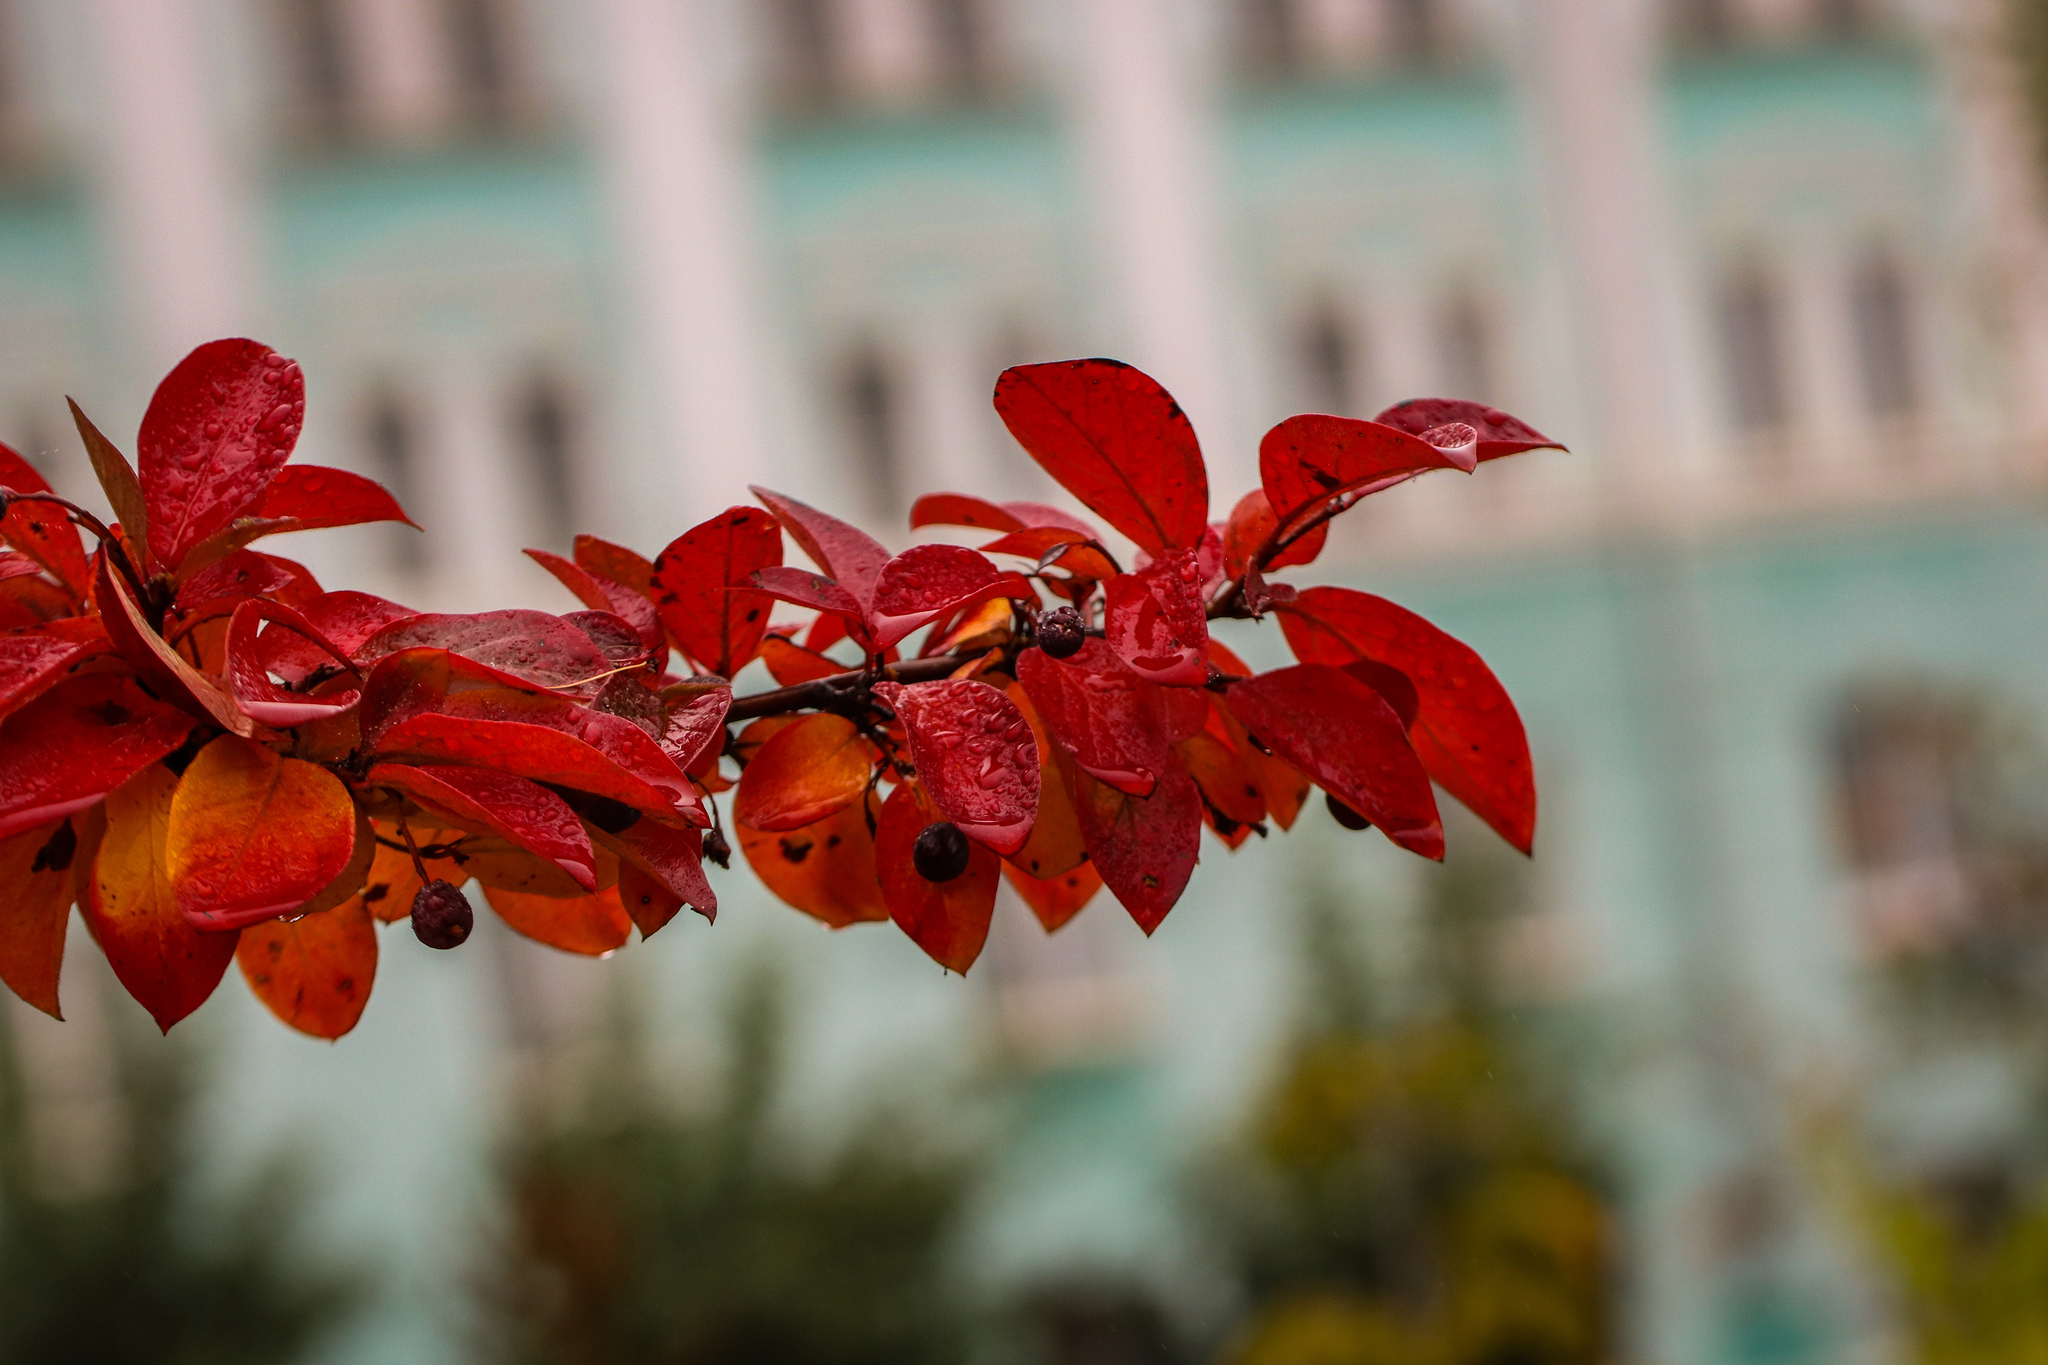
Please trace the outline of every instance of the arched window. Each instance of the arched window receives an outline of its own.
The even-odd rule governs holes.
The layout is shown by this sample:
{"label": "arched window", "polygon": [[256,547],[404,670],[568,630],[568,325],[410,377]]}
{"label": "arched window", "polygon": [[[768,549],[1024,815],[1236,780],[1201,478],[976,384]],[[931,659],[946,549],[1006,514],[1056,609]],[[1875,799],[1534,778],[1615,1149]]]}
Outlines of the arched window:
{"label": "arched window", "polygon": [[1390,54],[1397,63],[1428,64],[1441,60],[1444,55],[1445,36],[1436,0],[1385,0],[1387,28]]}
{"label": "arched window", "polygon": [[514,117],[515,98],[509,18],[502,0],[442,0],[453,99],[465,124],[485,132],[502,130]]}
{"label": "arched window", "polygon": [[1895,258],[1888,251],[1872,251],[1858,266],[1852,279],[1852,303],[1859,365],[1865,399],[1872,414],[1880,418],[1907,417],[1919,407],[1919,383],[1914,357],[1912,312],[1906,280]]}
{"label": "arched window", "polygon": [[1873,26],[1874,20],[1868,0],[1813,0],[1812,20],[1814,30],[1822,36],[1839,40],[1852,40],[1865,36]]}
{"label": "arched window", "polygon": [[1241,0],[1236,10],[1240,39],[1239,50],[1245,67],[1254,75],[1283,76],[1296,73],[1302,65],[1302,38],[1295,0]]}
{"label": "arched window", "polygon": [[518,396],[516,414],[517,447],[524,463],[522,470],[535,517],[535,528],[550,546],[566,545],[577,530],[574,423],[572,404],[566,387],[557,374],[543,367],[528,377]]}
{"label": "arched window", "polygon": [[879,516],[893,516],[902,505],[902,395],[894,360],[874,338],[865,338],[853,344],[842,363],[839,379],[839,404],[847,440],[856,465],[853,472],[870,508]]}
{"label": "arched window", "polygon": [[842,96],[842,44],[829,0],[774,0],[768,14],[776,80],[784,103],[800,108],[814,108],[832,104]]}
{"label": "arched window", "polygon": [[1711,50],[1728,47],[1737,40],[1739,27],[1733,0],[1672,0],[1672,19],[1675,35],[1680,42],[1692,47]]}
{"label": "arched window", "polygon": [[988,19],[981,0],[927,0],[935,67],[934,86],[956,99],[977,100],[986,97],[995,83]]}
{"label": "arched window", "polygon": [[1354,328],[1335,298],[1327,293],[1319,295],[1301,316],[1296,329],[1296,359],[1302,395],[1310,410],[1342,415],[1352,413],[1359,399],[1355,379],[1359,366],[1359,347]]}
{"label": "arched window", "polygon": [[[423,516],[418,504],[417,445],[413,415],[399,394],[387,386],[374,391],[366,405],[362,435],[368,463],[375,476],[414,518]],[[405,572],[416,572],[424,566],[424,538],[407,526],[386,527],[393,566]]]}
{"label": "arched window", "polygon": [[283,0],[281,22],[292,59],[285,65],[293,80],[292,97],[306,136],[328,143],[344,139],[354,133],[360,95],[339,0]]}
{"label": "arched window", "polygon": [[1782,430],[1788,418],[1788,398],[1783,367],[1782,310],[1774,281],[1760,263],[1746,260],[1733,269],[1722,286],[1718,319],[1724,374],[1731,414],[1738,429],[1753,435]]}

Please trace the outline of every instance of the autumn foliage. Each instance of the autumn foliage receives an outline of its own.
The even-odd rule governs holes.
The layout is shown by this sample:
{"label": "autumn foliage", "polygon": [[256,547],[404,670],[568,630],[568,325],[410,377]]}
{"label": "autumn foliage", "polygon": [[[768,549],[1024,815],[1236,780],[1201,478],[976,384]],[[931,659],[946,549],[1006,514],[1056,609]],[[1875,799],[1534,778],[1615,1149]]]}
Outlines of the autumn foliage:
{"label": "autumn foliage", "polygon": [[[66,926],[74,904],[126,989],[167,1029],[208,998],[234,959],[262,1001],[296,1029],[335,1038],[359,1019],[376,971],[379,923],[409,918],[422,941],[445,948],[468,935],[470,881],[512,929],[567,951],[600,955],[662,928],[685,904],[711,919],[717,903],[702,863],[727,864],[732,841],[777,897],[833,927],[892,919],[938,963],[964,973],[980,953],[1003,879],[1056,931],[1105,886],[1149,934],[1187,887],[1206,825],[1227,848],[1293,823],[1316,786],[1341,819],[1431,859],[1443,856],[1439,786],[1527,853],[1536,813],[1528,750],[1513,704],[1474,652],[1388,600],[1342,588],[1293,589],[1267,575],[1314,559],[1333,516],[1391,484],[1552,443],[1512,417],[1471,403],[1419,399],[1367,420],[1291,417],[1261,443],[1261,484],[1216,523],[1197,435],[1167,392],[1136,369],[1104,359],[1018,367],[1000,377],[994,404],[1022,447],[1100,521],[1043,505],[940,492],[915,503],[912,527],[952,527],[979,546],[924,542],[895,555],[857,528],[776,492],[691,528],[652,559],[585,535],[567,556],[529,551],[582,605],[572,612],[422,613],[358,591],[328,591],[300,564],[250,547],[280,533],[407,518],[385,490],[353,473],[287,464],[304,417],[300,367],[254,341],[201,346],[163,380],[142,422],[133,465],[73,406],[79,430],[116,520],[111,527],[53,493],[27,461],[0,446],[0,883],[0,979],[54,1016]],[[1299,664],[1257,676],[1208,633],[1212,619],[1276,617]],[[778,687],[736,697],[730,681],[759,659]]]}

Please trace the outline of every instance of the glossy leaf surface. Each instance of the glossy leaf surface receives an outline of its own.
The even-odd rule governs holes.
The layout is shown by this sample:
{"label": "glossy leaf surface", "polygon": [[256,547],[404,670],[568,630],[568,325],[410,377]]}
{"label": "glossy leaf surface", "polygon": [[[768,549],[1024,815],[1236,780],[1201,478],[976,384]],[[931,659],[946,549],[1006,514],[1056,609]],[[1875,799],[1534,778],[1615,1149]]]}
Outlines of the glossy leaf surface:
{"label": "glossy leaf surface", "polygon": [[591,956],[601,956],[626,945],[634,926],[615,889],[572,898],[556,898],[486,886],[483,891],[489,905],[507,925],[522,935],[563,951]]}
{"label": "glossy leaf surface", "polygon": [[96,427],[73,400],[66,399],[97,479],[114,513],[131,555],[142,561],[135,566],[145,572],[149,567],[149,520],[145,498],[135,470],[113,444]]}
{"label": "glossy leaf surface", "polygon": [[1061,764],[1073,761],[1049,736],[1021,684],[1012,683],[1006,691],[1032,729],[1040,771],[1039,806],[1027,843],[1008,860],[1033,879],[1051,879],[1082,864],[1088,857]]}
{"label": "glossy leaf surface", "polygon": [[781,533],[772,517],[758,508],[732,507],[680,536],[661,553],[652,569],[653,594],[662,622],[676,646],[709,671],[730,679],[755,656],[769,625],[770,597],[753,586],[754,573],[782,564]]}
{"label": "glossy leaf surface", "polygon": [[1132,367],[1111,360],[1079,360],[1006,369],[995,388],[995,407],[1015,439],[1057,482],[1149,554],[1157,556],[1172,548],[1198,545],[1207,526],[1208,494],[1206,472],[1196,435],[1178,405],[1156,381]]}
{"label": "glossy leaf surface", "polygon": [[160,765],[147,768],[107,797],[106,825],[84,907],[90,929],[122,985],[166,1032],[203,1003],[218,985],[235,953],[235,932],[202,932],[182,913],[167,870],[167,848],[171,810],[179,779]]}
{"label": "glossy leaf surface", "polygon": [[1148,936],[1155,931],[1182,894],[1198,860],[1203,813],[1199,792],[1178,755],[1170,752],[1151,796],[1139,798],[1096,781],[1083,771],[1069,771],[1070,788],[1077,817],[1095,871]]}
{"label": "glossy leaf surface", "polygon": [[321,893],[351,861],[357,830],[354,804],[342,783],[320,766],[281,756],[268,748],[228,734],[208,743],[185,771],[170,811],[167,850],[168,870],[179,907],[197,928],[216,931],[236,929],[277,915],[294,912]]}
{"label": "glossy leaf surface", "polygon": [[[623,869],[636,868],[658,880],[668,892],[703,915],[707,921],[715,920],[719,902],[702,868],[702,831],[695,829],[679,829],[643,821],[617,834],[598,833],[597,838],[620,855]],[[655,932],[642,923],[643,936]]]}
{"label": "glossy leaf surface", "polygon": [[878,816],[883,801],[871,792],[864,802],[858,801],[817,822],[782,832],[760,831],[738,823],[735,837],[750,867],[777,898],[833,928],[890,918],[877,877],[875,840],[867,821]]}
{"label": "glossy leaf surface", "polygon": [[644,648],[659,661],[666,658],[666,640],[654,603],[642,593],[592,573],[572,561],[545,551],[529,549],[524,553],[552,574],[588,608],[613,614],[629,625]]}
{"label": "glossy leaf surface", "polygon": [[[1233,510],[1222,537],[1224,574],[1233,579],[1241,579],[1252,560],[1269,541],[1278,525],[1266,492],[1262,489],[1254,489],[1243,497]],[[1329,531],[1325,522],[1317,526],[1272,557],[1265,568],[1276,569],[1312,563],[1326,547]]]}
{"label": "glossy leaf surface", "polygon": [[[84,597],[90,581],[89,565],[80,534],[61,507],[47,502],[23,502],[13,505],[0,520],[0,538],[53,574],[74,596]],[[13,449],[0,442],[0,485],[21,492],[50,492],[50,487],[33,466]]]}
{"label": "glossy leaf surface", "polygon": [[865,605],[890,554],[881,544],[857,528],[795,500],[756,486],[749,489],[773,512],[780,525],[826,575],[840,584],[859,602]]}
{"label": "glossy leaf surface", "polygon": [[976,680],[948,680],[909,685],[881,683],[874,689],[902,721],[920,785],[928,800],[966,835],[1003,856],[1015,855],[1028,840],[1039,808],[1039,755],[1031,728],[1015,704],[997,688]]}
{"label": "glossy leaf surface", "polygon": [[914,867],[913,847],[924,829],[946,818],[915,780],[900,783],[883,804],[875,840],[875,858],[883,899],[894,922],[937,963],[963,975],[979,956],[987,937],[1000,878],[1000,859],[986,847],[970,842],[967,869],[947,882],[927,882]]}
{"label": "glossy leaf surface", "polygon": [[1105,634],[1110,647],[1139,676],[1159,685],[1198,687],[1208,678],[1206,606],[1202,594],[1202,578],[1195,552],[1189,548],[1162,557],[1133,573],[1117,575],[1105,585]]}
{"label": "glossy leaf surface", "polygon": [[1378,413],[1375,421],[1418,436],[1451,423],[1464,423],[1473,427],[1478,435],[1477,460],[1482,462],[1540,448],[1566,449],[1523,422],[1500,410],[1470,400],[1411,399]]}
{"label": "glossy leaf surface", "polygon": [[148,508],[150,549],[159,562],[175,568],[191,549],[227,527],[235,518],[260,509],[272,480],[295,446],[304,416],[304,382],[298,365],[259,343],[231,338],[195,348],[160,384],[144,416],[138,441],[138,474]]}
{"label": "glossy leaf surface", "polygon": [[808,825],[856,803],[867,786],[874,759],[873,746],[860,735],[852,722],[835,714],[808,715],[774,734],[751,759],[741,777],[733,809],[735,820],[763,832],[784,832]]}
{"label": "glossy leaf surface", "polygon": [[[353,658],[367,640],[388,625],[420,614],[411,609],[365,592],[340,591],[323,594],[298,608],[302,617],[326,640],[347,657]],[[294,630],[265,630],[260,636],[258,652],[263,670],[297,684],[316,672],[337,667],[326,649]]]}
{"label": "glossy leaf surface", "polygon": [[1435,860],[1443,856],[1443,833],[1429,779],[1393,709],[1371,687],[1328,665],[1308,664],[1275,671],[1231,686],[1226,698],[1230,710],[1272,753],[1311,777],[1318,785],[1375,824],[1398,845]]}
{"label": "glossy leaf surface", "polygon": [[1004,875],[1038,920],[1047,933],[1056,932],[1080,912],[1103,886],[1102,878],[1092,864],[1082,864],[1070,870],[1045,879],[1032,877],[1010,862],[1003,866]]}
{"label": "glossy leaf surface", "polygon": [[407,617],[378,630],[355,651],[358,663],[369,664],[405,649],[423,647],[443,649],[514,677],[543,687],[564,688],[589,683],[611,672],[613,664],[584,631],[559,617],[538,611],[514,609],[462,615],[424,614]]}
{"label": "glossy leaf surface", "polygon": [[96,576],[96,593],[102,609],[101,621],[115,647],[129,660],[144,683],[160,696],[200,718],[209,719],[230,732],[247,737],[256,726],[228,694],[188,663],[148,624],[121,577],[110,570],[107,559],[101,557]]}
{"label": "glossy leaf surface", "polygon": [[880,571],[866,610],[875,650],[885,649],[949,611],[970,603],[998,596],[1033,602],[1037,596],[1022,575],[1002,572],[983,555],[961,547],[942,545],[917,546],[890,560]]}
{"label": "glossy leaf surface", "polygon": [[96,622],[86,619],[67,619],[40,626],[23,628],[0,634],[0,717],[27,704],[61,680],[81,662],[109,648],[108,641]]}
{"label": "glossy leaf surface", "polygon": [[1526,733],[1511,698],[1476,652],[1414,613],[1384,599],[1348,589],[1321,587],[1307,590],[1281,614],[1281,624],[1297,659],[1341,665],[1364,658],[1397,670],[1414,685],[1418,712],[1409,737],[1428,774],[1524,854],[1532,850],[1536,818],[1536,790]]}
{"label": "glossy leaf surface", "polygon": [[327,663],[339,669],[348,667],[347,656],[338,643],[326,640],[302,615],[278,603],[251,600],[243,602],[234,613],[227,636],[226,676],[233,699],[243,712],[265,726],[288,728],[325,718],[353,708],[361,698],[360,689],[353,688],[314,696],[286,691],[271,680],[263,664],[258,631],[266,620],[292,632],[320,651]]}
{"label": "glossy leaf surface", "polygon": [[1460,463],[1419,437],[1378,423],[1325,415],[1303,415],[1287,419],[1269,430],[1260,443],[1261,486],[1278,521],[1292,529],[1307,513],[1342,495],[1363,496],[1436,468],[1470,470],[1470,463]]}
{"label": "glossy leaf surface", "polygon": [[67,680],[7,718],[0,728],[0,839],[85,809],[182,744],[195,723],[188,714],[153,699],[128,678],[103,673]]}
{"label": "glossy leaf surface", "polygon": [[72,822],[67,819],[33,827],[0,842],[0,950],[0,979],[22,1000],[54,1018],[62,1019],[58,989],[69,913],[74,899],[79,839]]}
{"label": "glossy leaf surface", "polygon": [[397,788],[430,810],[460,823],[484,827],[563,869],[586,891],[596,890],[596,874],[591,841],[575,811],[558,795],[532,781],[490,768],[441,765],[426,768],[385,762],[371,767],[366,782]]}
{"label": "glossy leaf surface", "polygon": [[368,1001],[374,981],[378,955],[375,921],[359,895],[333,908],[287,920],[279,919],[251,925],[242,931],[235,950],[236,961],[253,993],[285,1024],[311,1036],[330,1040],[344,1036],[355,1027]]}
{"label": "glossy leaf surface", "polygon": [[1071,754],[1080,767],[1099,780],[1138,797],[1150,792],[1165,764],[1169,737],[1159,690],[1136,675],[1103,640],[1092,638],[1069,660],[1054,660],[1037,648],[1022,652],[1016,672],[1049,736]]}

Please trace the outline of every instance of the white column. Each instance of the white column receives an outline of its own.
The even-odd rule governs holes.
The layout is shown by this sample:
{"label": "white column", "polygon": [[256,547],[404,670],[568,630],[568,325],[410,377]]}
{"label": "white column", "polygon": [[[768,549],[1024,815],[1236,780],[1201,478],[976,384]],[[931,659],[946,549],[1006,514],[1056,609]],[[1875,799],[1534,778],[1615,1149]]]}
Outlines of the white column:
{"label": "white column", "polygon": [[147,375],[160,375],[199,342],[255,331],[255,245],[246,186],[211,96],[221,83],[208,68],[197,0],[89,0],[99,62],[97,94],[104,112],[104,153],[100,171],[137,363]]}
{"label": "white column", "polygon": [[1221,260],[1218,248],[1216,171],[1208,75],[1191,22],[1199,9],[1180,0],[1074,0],[1079,22],[1071,47],[1081,55],[1079,115],[1110,300],[1117,311],[1118,355],[1167,385],[1194,423],[1209,461],[1213,516],[1222,517],[1239,491],[1257,484],[1254,438],[1236,427],[1238,403],[1229,382]]}
{"label": "white column", "polygon": [[1854,256],[1837,235],[1808,230],[1795,240],[1781,276],[1787,292],[1786,354],[1795,436],[1793,460],[1798,476],[1849,487],[1874,475],[1887,456],[1876,444],[1859,373],[1859,347],[1850,295]]}
{"label": "white column", "polygon": [[359,55],[369,125],[381,139],[403,144],[426,141],[446,126],[453,112],[447,35],[437,6],[429,0],[358,0],[344,12],[351,21],[352,48]]}
{"label": "white column", "polygon": [[507,423],[489,365],[476,343],[466,338],[435,352],[419,372],[432,377],[422,396],[421,439],[418,444],[417,480],[425,513],[423,523],[432,526],[429,595],[441,610],[480,610],[534,604],[517,600],[515,587],[534,581],[521,550],[531,544],[530,494],[508,449]]}
{"label": "white column", "polygon": [[628,382],[639,387],[651,429],[654,486],[635,489],[638,505],[622,509],[652,545],[746,497],[746,485],[763,477],[766,448],[760,404],[762,347],[755,336],[756,278],[750,239],[755,230],[744,122],[729,84],[710,58],[706,0],[602,0],[597,6],[606,55],[602,145],[619,248],[618,279],[637,345],[628,358]]}

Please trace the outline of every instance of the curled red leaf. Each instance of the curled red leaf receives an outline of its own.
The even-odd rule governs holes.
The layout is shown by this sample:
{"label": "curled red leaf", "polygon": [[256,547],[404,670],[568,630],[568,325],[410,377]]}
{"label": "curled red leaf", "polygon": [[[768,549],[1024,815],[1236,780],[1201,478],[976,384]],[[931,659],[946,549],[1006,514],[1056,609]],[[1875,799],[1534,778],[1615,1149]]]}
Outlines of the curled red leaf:
{"label": "curled red leaf", "polygon": [[1162,556],[1136,572],[1115,576],[1105,586],[1105,633],[1110,647],[1141,677],[1160,685],[1197,688],[1207,680],[1209,669],[1207,658],[1208,632],[1200,569],[1194,549],[1185,549]]}
{"label": "curled red leaf", "polygon": [[780,524],[824,573],[839,584],[864,607],[890,554],[881,544],[857,528],[805,504],[763,488],[749,488],[773,512]]}
{"label": "curled red leaf", "polygon": [[589,837],[574,810],[560,796],[530,780],[487,768],[446,765],[424,767],[382,762],[370,768],[366,781],[373,786],[391,786],[413,798],[428,810],[462,824],[480,825],[562,868],[586,891],[597,890],[594,855]]}
{"label": "curled red leaf", "polygon": [[1162,690],[1140,678],[1101,640],[1092,638],[1069,660],[1054,660],[1039,649],[1027,649],[1018,658],[1017,675],[1049,734],[1085,771],[1114,788],[1139,797],[1150,793],[1165,765],[1169,740]]}
{"label": "curled red leaf", "polygon": [[961,606],[999,596],[1034,602],[1037,594],[1020,574],[1002,572],[983,555],[955,545],[919,545],[888,561],[880,571],[865,613],[874,650],[887,649],[920,627]]}
{"label": "curled red leaf", "polygon": [[903,723],[918,777],[933,804],[965,834],[1005,857],[1018,853],[1029,839],[1038,810],[1040,791],[1039,755],[1030,725],[1015,704],[998,689],[975,680],[944,680],[912,685],[881,683],[874,688]]}
{"label": "curled red leaf", "polygon": [[354,671],[340,645],[327,639],[299,613],[279,603],[248,599],[235,609],[226,642],[226,679],[235,701],[242,711],[266,727],[290,728],[352,709],[362,697],[359,688],[313,695],[288,692],[271,680],[263,664],[258,629],[266,620],[293,633],[318,650],[338,668]]}
{"label": "curled red leaf", "polygon": [[1463,423],[1473,428],[1477,438],[1475,460],[1483,462],[1539,448],[1566,449],[1563,445],[1548,438],[1524,422],[1496,408],[1465,400],[1423,398],[1404,401],[1383,411],[1373,420],[1417,436],[1453,423]]}

